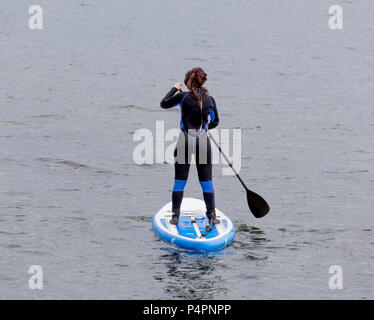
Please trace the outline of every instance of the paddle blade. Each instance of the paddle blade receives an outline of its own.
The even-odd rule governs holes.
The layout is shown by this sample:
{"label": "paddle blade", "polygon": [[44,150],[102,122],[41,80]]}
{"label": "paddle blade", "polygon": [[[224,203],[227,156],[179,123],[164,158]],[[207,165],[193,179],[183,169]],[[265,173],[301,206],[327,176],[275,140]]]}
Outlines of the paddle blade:
{"label": "paddle blade", "polygon": [[266,201],[259,195],[252,191],[248,189],[246,189],[247,197],[247,202],[250,209],[253,214],[256,218],[260,218],[265,216],[270,210],[270,208]]}

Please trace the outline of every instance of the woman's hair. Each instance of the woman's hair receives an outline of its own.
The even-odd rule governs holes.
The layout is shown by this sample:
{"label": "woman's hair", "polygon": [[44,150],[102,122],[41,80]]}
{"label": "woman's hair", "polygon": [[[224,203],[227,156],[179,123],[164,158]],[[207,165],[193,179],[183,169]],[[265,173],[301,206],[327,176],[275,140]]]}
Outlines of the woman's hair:
{"label": "woman's hair", "polygon": [[208,90],[202,86],[207,81],[207,75],[202,68],[198,67],[197,67],[190,70],[186,73],[184,82],[187,87],[191,92],[191,93],[197,101],[200,107],[201,109],[202,107],[201,95],[198,95],[197,91],[200,87],[201,94],[208,94]]}

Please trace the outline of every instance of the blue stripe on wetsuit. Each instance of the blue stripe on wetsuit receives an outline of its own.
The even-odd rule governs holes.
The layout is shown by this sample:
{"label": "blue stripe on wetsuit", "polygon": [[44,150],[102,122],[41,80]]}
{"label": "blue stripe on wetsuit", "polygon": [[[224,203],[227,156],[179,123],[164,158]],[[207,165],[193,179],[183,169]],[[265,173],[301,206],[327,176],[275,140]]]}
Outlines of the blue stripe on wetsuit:
{"label": "blue stripe on wetsuit", "polygon": [[215,119],[215,113],[214,111],[212,98],[209,96],[209,97],[211,104],[210,119],[214,124],[218,124],[214,121]]}
{"label": "blue stripe on wetsuit", "polygon": [[200,181],[200,183],[204,193],[214,193],[213,187],[212,180],[208,180],[210,181]]}
{"label": "blue stripe on wetsuit", "polygon": [[181,180],[175,179],[173,190],[174,191],[184,191],[184,188],[187,182],[187,180]]}
{"label": "blue stripe on wetsuit", "polygon": [[214,110],[212,107],[210,113],[210,118],[213,123],[216,123],[214,122],[215,116]]}

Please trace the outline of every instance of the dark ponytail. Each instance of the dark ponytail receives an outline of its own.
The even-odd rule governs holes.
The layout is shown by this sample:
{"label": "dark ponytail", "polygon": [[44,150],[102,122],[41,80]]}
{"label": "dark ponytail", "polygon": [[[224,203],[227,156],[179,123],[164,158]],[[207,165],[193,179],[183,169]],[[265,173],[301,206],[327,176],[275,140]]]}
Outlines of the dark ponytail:
{"label": "dark ponytail", "polygon": [[197,92],[200,87],[200,90],[201,94],[207,95],[208,94],[208,90],[207,89],[203,87],[203,85],[207,79],[207,75],[202,68],[197,67],[190,70],[186,73],[184,82],[187,87],[191,92],[192,96],[196,99],[201,109],[202,107],[202,102],[201,97]]}

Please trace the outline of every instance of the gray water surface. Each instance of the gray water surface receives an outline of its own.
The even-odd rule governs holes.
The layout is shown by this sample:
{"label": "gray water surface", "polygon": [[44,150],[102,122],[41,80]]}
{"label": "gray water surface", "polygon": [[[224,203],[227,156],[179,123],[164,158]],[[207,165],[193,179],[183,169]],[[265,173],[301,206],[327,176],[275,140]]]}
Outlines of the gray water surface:
{"label": "gray water surface", "polygon": [[[374,55],[374,5],[370,0],[328,2],[321,0],[152,1],[90,0],[72,1],[38,0],[44,11],[44,30],[28,30],[30,1],[7,1],[0,9],[0,278],[0,298],[21,299],[315,299],[374,299],[374,220],[373,216],[374,164]],[[231,217],[237,228],[235,243],[220,252],[208,254],[186,252],[159,240],[151,228],[152,216],[170,199],[174,170],[170,164],[135,165],[133,133],[142,127],[155,131],[156,120],[164,120],[166,129],[178,127],[180,113],[160,109],[159,102],[176,80],[182,82],[186,70],[196,66],[202,66],[208,73],[207,87],[216,100],[221,119],[220,128],[242,128],[242,160],[241,175],[250,188],[264,196],[272,210],[264,219],[255,219],[247,208],[244,190],[235,178],[221,175],[221,166],[214,166],[214,183],[217,207]],[[328,6],[340,4],[344,11],[344,30],[329,30]],[[30,290],[28,269],[32,264],[43,267],[44,290]],[[328,285],[330,265],[341,265],[344,277],[343,290],[331,290]],[[194,167],[185,191],[186,196],[203,198]]]}

